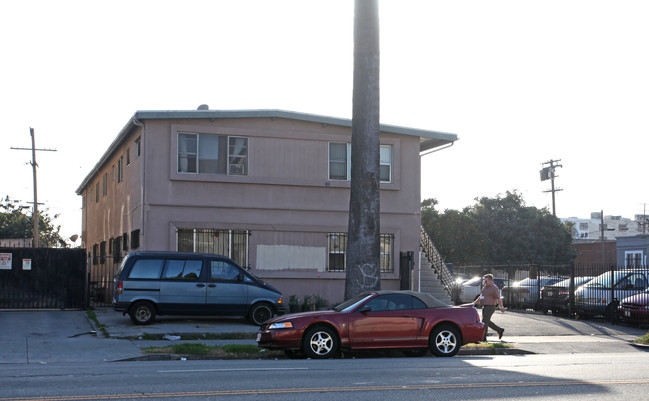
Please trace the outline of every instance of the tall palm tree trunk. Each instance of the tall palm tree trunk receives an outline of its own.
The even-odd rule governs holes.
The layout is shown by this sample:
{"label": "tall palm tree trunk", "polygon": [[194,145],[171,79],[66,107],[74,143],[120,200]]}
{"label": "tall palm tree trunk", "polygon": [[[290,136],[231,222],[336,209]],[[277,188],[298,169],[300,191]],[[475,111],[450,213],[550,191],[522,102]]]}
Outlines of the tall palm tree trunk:
{"label": "tall palm tree trunk", "polygon": [[379,163],[380,147],[379,134],[380,130],[379,49],[379,29],[378,0],[355,0],[354,30],[353,110],[352,125],[351,166],[351,185],[348,232],[346,271],[345,300],[365,291],[380,290],[380,168]]}

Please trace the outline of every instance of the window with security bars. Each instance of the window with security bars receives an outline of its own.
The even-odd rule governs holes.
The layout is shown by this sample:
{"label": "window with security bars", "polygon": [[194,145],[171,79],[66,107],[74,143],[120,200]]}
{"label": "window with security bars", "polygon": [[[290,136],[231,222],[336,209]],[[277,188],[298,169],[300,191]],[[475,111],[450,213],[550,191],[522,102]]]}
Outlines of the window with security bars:
{"label": "window with security bars", "polygon": [[177,250],[181,252],[186,252],[207,253],[223,255],[227,256],[243,267],[248,266],[248,238],[251,233],[247,230],[230,230],[208,229],[178,229],[177,234]]}
{"label": "window with security bars", "polygon": [[[341,272],[345,271],[346,248],[347,242],[347,233],[328,233],[328,271],[337,272]],[[393,258],[394,235],[390,234],[380,234],[380,271],[386,273],[394,271]]]}

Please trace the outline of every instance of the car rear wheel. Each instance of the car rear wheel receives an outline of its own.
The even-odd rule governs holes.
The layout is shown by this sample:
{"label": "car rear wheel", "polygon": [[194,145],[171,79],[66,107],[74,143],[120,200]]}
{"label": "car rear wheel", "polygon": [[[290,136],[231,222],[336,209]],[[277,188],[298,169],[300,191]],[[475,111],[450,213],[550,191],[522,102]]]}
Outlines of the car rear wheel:
{"label": "car rear wheel", "polygon": [[429,341],[429,348],[434,355],[440,357],[448,357],[453,356],[458,353],[461,344],[459,332],[456,328],[446,325],[445,325],[435,327],[431,333]]}
{"label": "car rear wheel", "polygon": [[333,329],[323,326],[318,326],[308,329],[303,339],[303,351],[309,358],[320,359],[329,358],[335,354],[338,348],[338,338]]}
{"label": "car rear wheel", "polygon": [[155,307],[151,302],[145,301],[139,301],[132,305],[129,311],[129,315],[134,324],[142,325],[149,324],[153,322],[156,316],[156,311]]}
{"label": "car rear wheel", "polygon": [[273,309],[269,304],[262,302],[263,303],[258,303],[254,305],[250,310],[249,315],[249,319],[256,325],[261,325],[265,322],[273,317]]}

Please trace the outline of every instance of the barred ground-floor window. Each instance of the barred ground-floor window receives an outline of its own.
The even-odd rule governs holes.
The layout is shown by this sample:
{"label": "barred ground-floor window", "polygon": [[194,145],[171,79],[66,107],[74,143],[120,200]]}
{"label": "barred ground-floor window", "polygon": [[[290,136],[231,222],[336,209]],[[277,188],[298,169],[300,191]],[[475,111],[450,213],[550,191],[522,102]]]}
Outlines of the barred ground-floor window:
{"label": "barred ground-floor window", "polygon": [[244,268],[248,266],[249,230],[231,230],[209,229],[177,229],[177,250],[181,252],[187,252],[208,253],[224,255],[229,257]]}
{"label": "barred ground-floor window", "polygon": [[[328,263],[327,270],[334,272],[341,272],[345,271],[345,266],[347,239],[347,233],[328,233]],[[394,234],[380,234],[380,271],[386,273],[394,272],[393,254],[394,242]]]}

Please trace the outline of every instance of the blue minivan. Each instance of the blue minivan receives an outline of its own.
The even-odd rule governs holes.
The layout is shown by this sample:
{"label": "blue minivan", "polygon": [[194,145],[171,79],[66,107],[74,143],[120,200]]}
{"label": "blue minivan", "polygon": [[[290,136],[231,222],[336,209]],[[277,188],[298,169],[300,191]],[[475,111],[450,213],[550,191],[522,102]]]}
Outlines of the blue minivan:
{"label": "blue minivan", "polygon": [[128,313],[135,324],[150,324],[157,315],[191,315],[195,316],[218,315],[243,316],[248,318],[255,324],[260,325],[277,314],[282,314],[286,312],[281,292],[250,273],[225,256],[210,254],[152,251],[138,251],[127,254],[114,277],[114,288],[113,305],[115,310],[124,314]]}

